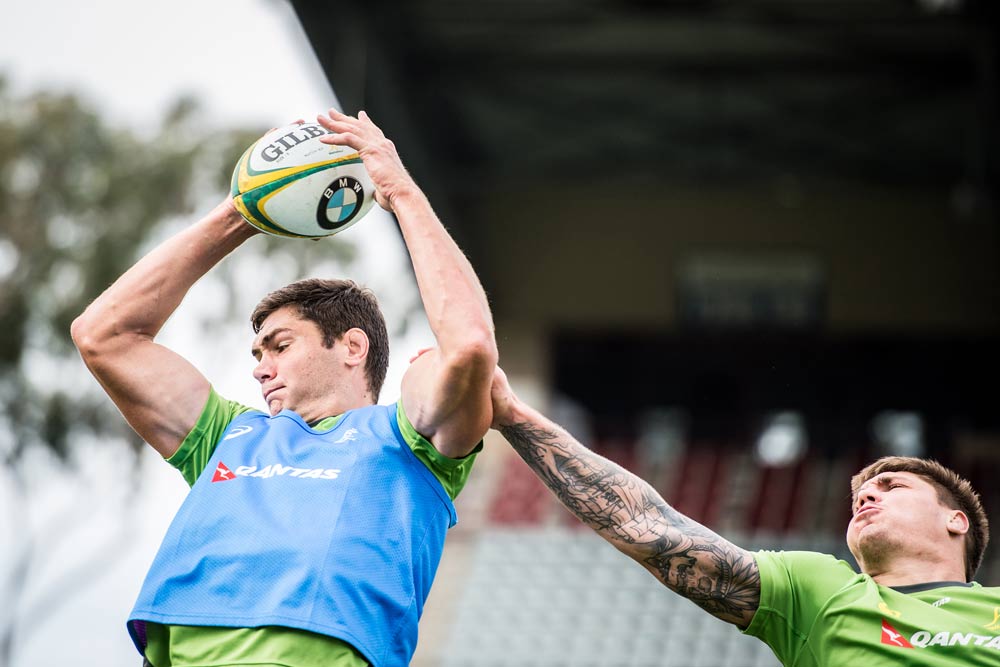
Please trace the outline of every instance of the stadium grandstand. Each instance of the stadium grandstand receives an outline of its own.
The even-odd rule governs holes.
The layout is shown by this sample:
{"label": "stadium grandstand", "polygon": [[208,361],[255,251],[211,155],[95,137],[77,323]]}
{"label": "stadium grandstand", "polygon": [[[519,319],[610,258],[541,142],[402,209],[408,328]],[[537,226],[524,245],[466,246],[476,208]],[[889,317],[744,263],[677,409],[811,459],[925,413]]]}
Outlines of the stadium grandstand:
{"label": "stadium grandstand", "polygon": [[[1000,227],[997,215],[997,4],[987,0],[728,0],[716,1],[418,0],[408,3],[348,2],[334,12],[320,4],[292,1],[343,108],[367,110],[387,131],[481,275],[494,309],[502,363],[516,389],[598,452],[647,479],[673,506],[745,548],[818,550],[851,561],[845,541],[852,473],[882,454],[933,456],[972,480],[994,522],[994,540],[976,580],[1000,586],[1000,422],[995,388],[1000,372]],[[497,433],[492,433],[457,504],[459,515],[423,619],[415,667],[671,667],[745,667],[778,665],[768,648],[675,595],[568,514]]]}

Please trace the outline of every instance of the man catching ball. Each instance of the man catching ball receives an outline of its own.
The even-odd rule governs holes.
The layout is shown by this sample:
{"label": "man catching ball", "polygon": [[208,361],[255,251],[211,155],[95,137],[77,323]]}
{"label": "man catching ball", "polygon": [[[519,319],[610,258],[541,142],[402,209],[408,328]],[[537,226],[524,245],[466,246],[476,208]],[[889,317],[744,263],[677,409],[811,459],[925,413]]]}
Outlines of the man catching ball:
{"label": "man catching ball", "polygon": [[194,282],[258,231],[245,222],[229,199],[145,256],[96,299],[72,325],[72,336],[85,362],[135,431],[181,473],[192,487],[160,547],[127,625],[134,641],[152,667],[222,665],[280,665],[286,667],[405,667],[414,652],[419,618],[441,555],[446,530],[456,521],[452,500],[463,486],[491,418],[490,386],[498,356],[488,302],[474,271],[400,161],[393,145],[363,111],[357,118],[333,111],[317,120],[330,134],[323,141],[357,149],[375,186],[377,203],[395,213],[414,267],[418,286],[437,347],[413,361],[403,378],[399,403],[389,406],[376,405],[388,362],[387,329],[373,294],[350,281],[310,279],[291,284],[266,296],[252,314],[254,369],[268,411],[264,413],[222,398],[191,363],[154,340]]}

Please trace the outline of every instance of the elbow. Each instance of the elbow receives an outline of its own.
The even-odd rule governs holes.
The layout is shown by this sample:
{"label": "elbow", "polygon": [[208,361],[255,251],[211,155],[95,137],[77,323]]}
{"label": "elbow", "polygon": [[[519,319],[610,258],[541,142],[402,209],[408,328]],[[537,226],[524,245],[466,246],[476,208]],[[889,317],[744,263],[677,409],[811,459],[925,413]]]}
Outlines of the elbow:
{"label": "elbow", "polygon": [[71,339],[84,360],[92,359],[97,356],[100,350],[100,337],[97,330],[97,326],[93,317],[89,315],[89,311],[86,311],[74,319],[71,325],[70,330]]}
{"label": "elbow", "polygon": [[458,374],[468,377],[485,377],[491,379],[495,368],[498,364],[499,354],[495,338],[491,329],[484,329],[478,332],[474,330],[467,330],[459,343],[442,350],[445,365]]}
{"label": "elbow", "polygon": [[70,334],[74,344],[82,357],[88,364],[108,349],[114,339],[115,326],[111,318],[99,316],[89,308],[75,318],[70,327]]}
{"label": "elbow", "polygon": [[499,361],[499,354],[494,334],[492,329],[484,329],[478,332],[469,332],[466,338],[454,352],[453,363],[468,368],[481,369],[492,377],[493,372]]}

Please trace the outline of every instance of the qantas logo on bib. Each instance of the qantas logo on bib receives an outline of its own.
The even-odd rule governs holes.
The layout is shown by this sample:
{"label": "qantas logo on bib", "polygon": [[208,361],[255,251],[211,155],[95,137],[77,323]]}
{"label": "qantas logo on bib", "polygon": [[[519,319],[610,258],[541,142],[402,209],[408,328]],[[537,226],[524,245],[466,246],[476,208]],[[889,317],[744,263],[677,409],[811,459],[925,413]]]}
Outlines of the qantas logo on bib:
{"label": "qantas logo on bib", "polygon": [[342,469],[303,468],[274,464],[267,465],[261,468],[257,466],[238,466],[234,471],[229,469],[221,460],[217,465],[212,481],[213,483],[231,480],[240,477],[267,479],[275,477],[285,477],[303,479],[333,480],[338,478]]}

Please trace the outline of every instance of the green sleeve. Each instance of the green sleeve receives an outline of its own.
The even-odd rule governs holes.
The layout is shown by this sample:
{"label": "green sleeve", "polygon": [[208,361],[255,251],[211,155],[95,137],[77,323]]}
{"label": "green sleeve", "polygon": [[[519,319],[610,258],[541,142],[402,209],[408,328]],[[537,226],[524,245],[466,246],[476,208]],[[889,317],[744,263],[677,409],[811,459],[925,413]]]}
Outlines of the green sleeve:
{"label": "green sleeve", "polygon": [[452,500],[456,498],[466,483],[476,456],[483,446],[481,440],[469,455],[459,459],[449,458],[440,453],[424,436],[417,432],[406,416],[401,401],[397,403],[396,414],[397,422],[404,439],[419,460],[423,462],[441,483]]}
{"label": "green sleeve", "polygon": [[754,555],[760,573],[761,589],[760,605],[745,633],[760,639],[769,645],[783,664],[794,664],[808,637],[818,616],[832,596],[858,575],[849,564],[830,555],[813,552],[786,552],[758,551]]}
{"label": "green sleeve", "polygon": [[210,460],[221,437],[232,420],[238,415],[253,410],[249,407],[223,398],[212,387],[204,408],[197,422],[178,449],[167,461],[180,471],[186,481],[192,486]]}

